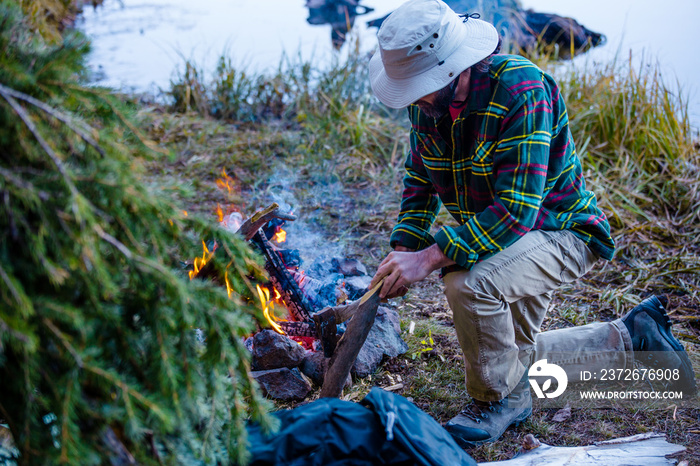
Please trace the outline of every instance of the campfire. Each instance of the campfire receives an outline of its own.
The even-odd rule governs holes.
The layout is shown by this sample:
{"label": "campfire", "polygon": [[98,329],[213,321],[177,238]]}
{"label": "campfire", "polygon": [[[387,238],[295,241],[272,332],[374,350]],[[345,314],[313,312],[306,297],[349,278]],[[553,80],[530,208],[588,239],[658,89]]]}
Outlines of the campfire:
{"label": "campfire", "polygon": [[[296,220],[296,216],[282,211],[277,204],[273,204],[244,221],[240,213],[224,214],[219,206],[217,213],[221,226],[242,236],[259,250],[264,259],[269,282],[256,284],[257,295],[270,329],[261,330],[246,340],[246,345],[252,353],[253,374],[268,397],[288,400],[301,400],[312,391],[312,383],[321,386],[321,396],[339,397],[343,388],[349,381],[351,369],[356,376],[364,376],[374,371],[384,356],[393,357],[406,351],[407,347],[399,335],[398,316],[395,311],[379,307],[378,287],[367,291],[371,278],[360,261],[335,257],[330,261],[334,269],[327,277],[310,276],[300,268],[302,262],[299,251],[282,247],[287,240],[286,223]],[[203,254],[192,261],[190,279],[197,277],[216,251],[216,244],[208,245],[203,241]],[[363,346],[373,328],[377,334],[369,348],[363,351]],[[230,189],[230,181],[224,171],[224,179],[216,182],[221,188]],[[382,348],[383,353],[377,356],[376,346]],[[227,290],[231,293],[230,284],[225,276]],[[394,334],[393,338],[386,339],[387,333]],[[366,358],[372,359],[371,365],[366,362]]]}

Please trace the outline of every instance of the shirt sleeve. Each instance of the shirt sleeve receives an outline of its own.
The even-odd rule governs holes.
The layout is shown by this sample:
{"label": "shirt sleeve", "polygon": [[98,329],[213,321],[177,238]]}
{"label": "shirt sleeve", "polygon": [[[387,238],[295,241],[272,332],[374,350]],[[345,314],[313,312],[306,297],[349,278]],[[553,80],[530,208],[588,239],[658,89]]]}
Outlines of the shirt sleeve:
{"label": "shirt sleeve", "polygon": [[471,269],[481,255],[497,252],[509,246],[526,234],[533,226],[537,218],[546,185],[552,126],[552,113],[551,100],[540,82],[535,88],[519,95],[505,115],[493,157],[494,200],[492,205],[470,218],[466,223],[458,227],[443,226],[435,235],[436,242],[447,257],[466,269]]}
{"label": "shirt sleeve", "polygon": [[390,239],[390,243],[392,247],[400,245],[417,250],[423,249],[436,242],[430,232],[431,226],[435,220],[441,204],[436,191],[427,174],[420,152],[416,146],[417,138],[412,128],[410,136],[411,148],[407,156],[405,165],[406,173],[403,180],[404,187],[400,211],[397,224],[393,229]]}

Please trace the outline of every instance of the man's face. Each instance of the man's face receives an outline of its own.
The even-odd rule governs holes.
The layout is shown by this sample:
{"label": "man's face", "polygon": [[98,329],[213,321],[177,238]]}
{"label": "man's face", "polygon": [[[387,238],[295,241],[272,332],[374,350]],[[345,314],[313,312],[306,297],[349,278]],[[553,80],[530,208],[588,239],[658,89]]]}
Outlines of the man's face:
{"label": "man's face", "polygon": [[457,80],[455,80],[443,88],[419,99],[416,103],[424,114],[432,118],[440,118],[448,112],[450,105],[454,99],[457,84]]}

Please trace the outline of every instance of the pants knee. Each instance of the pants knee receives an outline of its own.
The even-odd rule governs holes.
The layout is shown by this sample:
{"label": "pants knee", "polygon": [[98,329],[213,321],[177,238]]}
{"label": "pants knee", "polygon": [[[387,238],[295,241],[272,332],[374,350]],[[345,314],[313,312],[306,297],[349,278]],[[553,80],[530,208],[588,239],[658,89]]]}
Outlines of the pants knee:
{"label": "pants knee", "polygon": [[445,294],[449,303],[467,300],[483,302],[487,302],[491,301],[496,302],[501,301],[501,294],[496,285],[488,277],[475,271],[467,272],[453,272],[447,275],[444,280],[445,286]]}

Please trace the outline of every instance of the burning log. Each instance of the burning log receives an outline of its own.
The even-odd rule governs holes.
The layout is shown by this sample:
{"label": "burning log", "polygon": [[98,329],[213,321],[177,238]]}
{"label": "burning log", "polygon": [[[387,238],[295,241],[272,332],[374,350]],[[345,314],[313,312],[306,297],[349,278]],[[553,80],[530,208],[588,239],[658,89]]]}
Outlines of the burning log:
{"label": "burning log", "polygon": [[[290,214],[281,212],[278,204],[274,203],[264,209],[257,212],[243,223],[237,232],[258,247],[265,259],[265,268],[270,277],[270,281],[281,297],[294,319],[301,322],[310,322],[314,307],[302,290],[293,273],[287,266],[284,259],[272,245],[262,227],[276,219],[294,221],[296,217]],[[300,328],[303,334],[298,336],[314,336],[308,328]]]}
{"label": "burning log", "polygon": [[251,240],[255,235],[259,233],[260,228],[275,218],[292,221],[296,220],[296,216],[288,213],[281,212],[278,203],[274,203],[262,210],[257,212],[243,223],[238,230],[239,234],[243,235],[246,240]]}
{"label": "burning log", "polygon": [[261,228],[251,236],[251,242],[257,245],[265,257],[265,268],[275,289],[279,292],[285,304],[296,321],[310,321],[313,312],[313,308],[279,255],[270,243]]}

